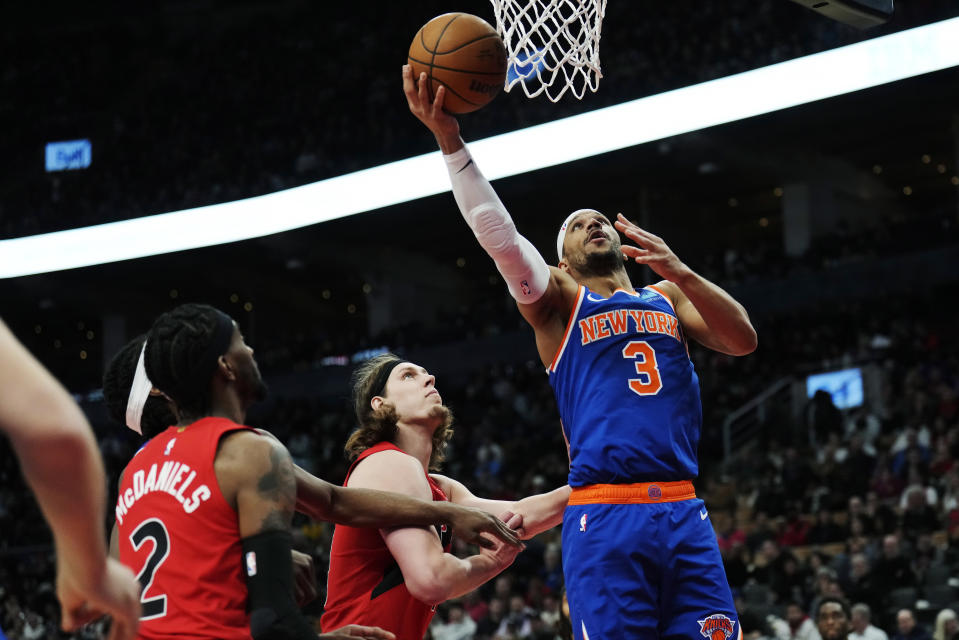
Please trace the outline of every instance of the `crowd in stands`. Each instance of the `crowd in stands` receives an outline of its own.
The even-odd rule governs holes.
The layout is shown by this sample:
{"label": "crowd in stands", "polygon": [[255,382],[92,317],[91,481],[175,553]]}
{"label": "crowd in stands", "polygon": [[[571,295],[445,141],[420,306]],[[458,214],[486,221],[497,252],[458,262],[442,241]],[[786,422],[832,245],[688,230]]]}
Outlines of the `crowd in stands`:
{"label": "crowd in stands", "polygon": [[[758,440],[726,459],[703,454],[698,492],[708,503],[746,634],[785,640],[796,636],[820,596],[839,593],[870,610],[872,623],[894,637],[907,609],[918,625],[929,630],[940,610],[959,610],[959,414],[959,363],[953,319],[941,302],[957,294],[954,288],[902,298],[895,307],[866,301],[830,311],[757,319],[761,349],[748,358],[735,359],[695,349],[692,354],[702,380],[705,422],[701,451],[720,451],[722,418],[778,377],[840,366],[872,364],[882,370],[881,402],[842,412],[825,395],[814,399],[794,420],[787,411],[768,413]],[[550,387],[536,362],[506,362],[474,372],[464,384],[444,387],[441,371],[437,383],[458,419],[446,470],[465,481],[476,494],[513,499],[565,483],[566,455]],[[460,601],[439,608],[435,638],[546,638],[551,636],[562,586],[558,531],[540,535],[501,578]],[[56,616],[48,538],[5,444],[0,467],[0,589],[0,627],[15,637],[52,637]],[[251,414],[250,423],[271,429],[286,442],[298,464],[331,481],[341,481],[348,465],[340,449],[354,423],[342,396],[322,398],[285,395],[275,388],[275,398]],[[96,424],[112,483],[136,446],[134,435],[119,425]],[[321,590],[332,526],[298,519],[297,543],[315,556]],[[310,611],[318,614],[322,594]]]}
{"label": "crowd in stands", "polygon": [[[760,338],[759,352],[740,360],[693,348],[703,390],[704,422],[701,451],[720,452],[723,418],[780,378],[857,364],[874,364],[881,372],[880,402],[842,413],[824,397],[794,418],[786,408],[768,413],[757,441],[730,456],[702,455],[697,491],[708,503],[745,633],[753,639],[818,640],[810,616],[823,595],[840,594],[852,602],[855,639],[884,640],[870,625],[894,640],[950,640],[956,635],[959,594],[959,353],[948,301],[959,292],[948,287],[885,300],[880,297],[754,319]],[[307,4],[290,3],[286,19],[239,12],[216,28],[205,25],[166,32],[159,26],[126,22],[50,33],[29,49],[11,32],[6,42],[32,54],[0,61],[4,82],[26,77],[53,77],[48,85],[89,98],[81,124],[94,140],[94,164],[90,171],[52,176],[12,169],[0,188],[0,237],[11,237],[230,200],[302,184],[425,150],[430,141],[413,128],[391,71],[371,78],[342,72],[343,64],[329,56],[331,37],[354,37],[355,15],[314,16]],[[654,14],[608,24],[603,37],[604,91],[585,103],[520,103],[510,100],[472,116],[471,136],[481,136],[839,46],[866,36],[776,0],[697,3],[695,13],[682,3],[659,5]],[[566,455],[551,391],[538,363],[512,361],[481,369],[453,389],[437,383],[458,419],[446,469],[478,495],[511,499],[565,483]],[[477,591],[440,607],[431,632],[435,640],[557,638],[562,581],[558,530],[538,536],[505,574]],[[59,632],[50,539],[6,441],[0,443],[0,628],[10,639],[69,637]],[[921,221],[893,220],[868,232],[839,228],[800,259],[787,259],[778,248],[741,247],[704,257],[701,272],[726,286],[803,271],[816,272],[882,254],[956,241],[955,211],[934,211]],[[501,299],[421,326],[396,327],[378,336],[323,334],[309,327],[276,343],[256,345],[263,370],[309,374],[324,356],[373,345],[410,346],[425,338],[453,343],[467,336],[515,332],[523,325],[496,282]],[[341,448],[354,424],[342,397],[302,397],[275,388],[273,398],[251,414],[250,423],[273,430],[288,446],[298,464],[329,481],[341,481],[348,467]],[[387,58],[376,44],[389,40],[402,4],[384,3],[349,50],[354,69],[379,69]],[[137,444],[133,434],[89,406],[113,486]],[[297,519],[297,546],[315,556],[321,594],[308,611],[319,615],[332,526]],[[931,1],[897,5],[901,27],[948,15],[947,3]],[[37,123],[11,134],[11,143],[27,148],[69,105],[40,110]],[[203,61],[202,81],[183,74],[182,61]],[[362,96],[362,109],[340,113],[329,105]],[[165,58],[136,45],[137,37],[173,53]],[[41,88],[17,97],[49,105]],[[93,81],[78,71],[83,68],[112,69]],[[147,78],[158,99],[148,99],[136,78]],[[0,113],[18,106],[9,94],[0,98]],[[300,64],[274,65],[278,49]],[[78,54],[66,57],[52,45],[54,38]],[[72,637],[99,637],[96,625]],[[106,99],[112,109],[93,108]]]}

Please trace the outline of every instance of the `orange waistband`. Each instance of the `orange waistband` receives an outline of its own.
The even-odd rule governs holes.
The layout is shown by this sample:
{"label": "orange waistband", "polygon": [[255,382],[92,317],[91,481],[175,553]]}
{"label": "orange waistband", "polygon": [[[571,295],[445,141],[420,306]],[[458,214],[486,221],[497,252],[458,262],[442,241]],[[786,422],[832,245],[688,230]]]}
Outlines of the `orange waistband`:
{"label": "orange waistband", "polygon": [[691,481],[673,481],[669,482],[635,483],[631,484],[596,484],[572,488],[568,504],[575,505],[601,503],[619,504],[673,502],[696,498],[694,487]]}

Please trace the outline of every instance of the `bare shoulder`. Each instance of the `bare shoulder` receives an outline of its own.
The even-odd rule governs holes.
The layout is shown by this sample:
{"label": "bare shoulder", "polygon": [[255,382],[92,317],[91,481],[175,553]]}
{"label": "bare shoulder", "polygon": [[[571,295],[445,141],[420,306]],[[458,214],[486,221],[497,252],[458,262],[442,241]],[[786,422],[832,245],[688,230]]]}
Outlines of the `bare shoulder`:
{"label": "bare shoulder", "polygon": [[663,280],[656,283],[648,285],[646,287],[654,290],[664,296],[674,305],[685,297],[680,288],[673,282],[667,280]]}
{"label": "bare shoulder", "polygon": [[221,438],[214,465],[217,478],[225,497],[231,500],[239,488],[244,485],[276,472],[280,468],[289,466],[292,474],[292,460],[284,445],[274,438],[261,435],[255,431],[243,429],[227,433]]}
{"label": "bare shoulder", "polygon": [[400,451],[386,450],[371,455],[360,462],[351,473],[347,486],[352,487],[375,489],[414,496],[425,499],[431,499],[432,493],[422,466],[416,458]]}

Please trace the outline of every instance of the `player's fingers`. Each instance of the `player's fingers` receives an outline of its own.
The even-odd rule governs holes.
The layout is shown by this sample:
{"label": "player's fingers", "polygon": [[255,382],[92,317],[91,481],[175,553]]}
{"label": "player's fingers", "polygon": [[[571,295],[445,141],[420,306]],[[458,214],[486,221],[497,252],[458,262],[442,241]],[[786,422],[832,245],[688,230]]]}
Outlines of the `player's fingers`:
{"label": "player's fingers", "polygon": [[137,625],[138,620],[134,619],[129,621],[121,619],[114,618],[111,627],[111,638],[118,640],[132,640],[136,639]]}
{"label": "player's fingers", "polygon": [[516,536],[514,532],[506,523],[499,519],[494,520],[494,528],[487,532],[495,536],[505,543],[515,547],[523,547],[522,543]]}
{"label": "player's fingers", "polygon": [[369,638],[385,640],[395,640],[396,637],[393,633],[378,627],[364,627],[364,637]]}
{"label": "player's fingers", "polygon": [[427,76],[425,72],[420,72],[417,82],[419,103],[422,106],[429,104],[429,101],[427,93]]}
{"label": "player's fingers", "polygon": [[61,608],[61,628],[65,631],[71,631],[77,628],[72,612],[62,607]]}
{"label": "player's fingers", "polygon": [[114,618],[110,626],[110,630],[107,636],[107,640],[128,640],[134,636],[129,626],[122,620]]}
{"label": "player's fingers", "polygon": [[632,258],[641,257],[648,257],[651,252],[645,249],[640,248],[629,245],[622,245],[621,248],[622,253],[628,257]]}
{"label": "player's fingers", "polygon": [[497,543],[489,539],[479,535],[477,535],[471,542],[482,548],[489,549],[494,549],[497,547]]}
{"label": "player's fingers", "polygon": [[412,99],[415,93],[415,84],[412,75],[412,71],[410,65],[403,65],[402,72],[402,76],[403,88],[408,100]]}
{"label": "player's fingers", "polygon": [[434,115],[442,111],[445,98],[445,87],[441,85],[437,90],[434,99],[433,103],[433,107]]}
{"label": "player's fingers", "polygon": [[64,629],[70,631],[75,630],[95,620],[102,615],[101,612],[84,610],[79,612],[75,611],[69,617],[65,617],[62,625]]}
{"label": "player's fingers", "polygon": [[614,223],[614,226],[634,239],[649,242],[661,241],[661,238],[633,223],[621,214],[617,214],[617,219]]}
{"label": "player's fingers", "polygon": [[395,640],[396,636],[392,633],[379,627],[372,627],[353,624],[343,628],[343,631],[349,633],[351,638],[354,637],[362,639],[368,639]]}

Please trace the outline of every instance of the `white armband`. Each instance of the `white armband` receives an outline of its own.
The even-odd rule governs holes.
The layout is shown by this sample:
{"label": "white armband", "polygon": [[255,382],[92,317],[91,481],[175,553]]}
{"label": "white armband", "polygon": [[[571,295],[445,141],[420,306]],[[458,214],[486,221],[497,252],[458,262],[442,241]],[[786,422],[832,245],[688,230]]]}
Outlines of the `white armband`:
{"label": "white armband", "polygon": [[483,248],[492,258],[498,270],[505,280],[512,296],[520,303],[528,304],[537,301],[546,291],[550,278],[549,268],[542,256],[528,240],[517,232],[516,227],[498,196],[480,171],[464,145],[463,149],[444,157],[450,176],[454,197],[464,218]]}

